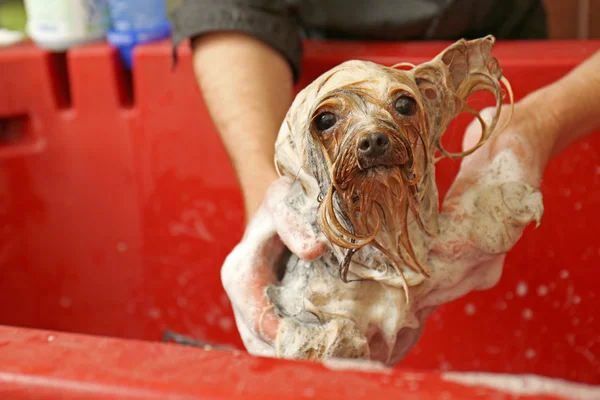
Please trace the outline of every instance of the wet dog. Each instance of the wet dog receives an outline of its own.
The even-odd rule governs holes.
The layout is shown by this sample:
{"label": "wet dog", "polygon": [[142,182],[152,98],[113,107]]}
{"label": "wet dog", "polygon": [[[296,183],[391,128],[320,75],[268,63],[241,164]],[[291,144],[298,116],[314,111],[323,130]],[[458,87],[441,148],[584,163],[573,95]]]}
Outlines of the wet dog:
{"label": "wet dog", "polygon": [[[490,213],[511,196],[529,205],[520,211],[509,210],[498,217],[502,221],[513,221],[521,211],[520,227],[541,216],[541,198],[535,189],[519,184],[514,187],[504,186],[484,201],[472,215],[482,220],[446,221],[440,217],[434,163],[441,157],[460,158],[477,151],[496,130],[504,96],[502,82],[512,98],[512,93],[497,60],[490,55],[495,39],[489,36],[471,41],[461,40],[451,45],[430,61],[419,65],[401,64],[389,67],[365,61],[348,61],[323,74],[298,94],[287,115],[276,142],[276,167],[281,177],[291,182],[283,202],[311,223],[315,232],[324,234],[330,243],[328,251],[319,259],[307,261],[290,254],[281,261],[279,284],[268,287],[266,294],[281,319],[274,349],[275,356],[319,360],[335,357],[373,359],[394,364],[414,345],[422,330],[424,321],[436,306],[477,288],[490,287],[499,277],[498,268],[481,272],[473,271],[476,262],[458,264],[431,254],[435,241],[446,243],[472,233],[475,227],[491,220]],[[443,135],[452,120],[463,111],[473,114],[481,123],[482,133],[478,143],[463,153],[448,153],[441,144]],[[480,90],[491,92],[496,100],[496,113],[485,119],[467,104],[468,97]],[[514,243],[515,234],[501,244],[498,238],[506,231],[504,222],[492,223],[482,237],[489,237],[491,252],[504,251]]]}

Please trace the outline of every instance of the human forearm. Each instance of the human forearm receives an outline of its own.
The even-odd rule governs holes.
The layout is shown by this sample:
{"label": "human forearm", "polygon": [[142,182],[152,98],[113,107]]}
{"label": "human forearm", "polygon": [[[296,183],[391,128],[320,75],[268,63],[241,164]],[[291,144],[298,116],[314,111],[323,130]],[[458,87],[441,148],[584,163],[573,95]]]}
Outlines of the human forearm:
{"label": "human forearm", "polygon": [[274,50],[253,37],[236,33],[213,33],[194,41],[194,71],[203,94],[206,105],[227,150],[239,179],[244,196],[247,218],[251,217],[258,207],[267,188],[277,177],[274,167],[274,144],[278,131],[292,100],[292,89],[293,79],[291,70],[285,59]]}
{"label": "human forearm", "polygon": [[537,132],[540,147],[547,151],[549,157],[555,156],[572,143],[600,128],[600,52],[597,52],[583,63],[571,71],[561,79],[529,95],[521,102],[533,115],[539,128]]}

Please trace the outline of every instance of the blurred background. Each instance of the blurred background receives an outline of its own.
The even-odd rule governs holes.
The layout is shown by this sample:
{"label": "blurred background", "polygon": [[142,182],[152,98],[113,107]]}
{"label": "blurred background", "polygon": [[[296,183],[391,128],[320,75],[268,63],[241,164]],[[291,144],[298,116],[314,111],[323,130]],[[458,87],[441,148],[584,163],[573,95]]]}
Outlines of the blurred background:
{"label": "blurred background", "polygon": [[600,24],[593,24],[592,21],[600,21],[600,0],[577,0],[573,1],[553,0],[545,0],[548,16],[548,20],[551,39],[596,39],[600,38]]}
{"label": "blurred background", "polygon": [[[600,21],[600,0],[575,0],[571,1],[557,0],[545,0],[548,16],[550,38],[555,40],[568,39],[600,39],[600,24],[593,24],[592,21]],[[6,31],[19,32],[25,36],[26,24],[25,0],[0,0],[0,45],[11,43],[22,36],[9,35]],[[48,0],[48,4],[54,3]]]}

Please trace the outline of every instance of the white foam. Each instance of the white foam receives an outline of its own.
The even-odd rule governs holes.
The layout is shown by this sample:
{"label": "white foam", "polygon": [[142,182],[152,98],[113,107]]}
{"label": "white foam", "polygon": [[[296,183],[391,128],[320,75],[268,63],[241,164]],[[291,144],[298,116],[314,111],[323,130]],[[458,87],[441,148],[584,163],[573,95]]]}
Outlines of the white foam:
{"label": "white foam", "polygon": [[476,310],[475,304],[469,303],[465,305],[465,314],[471,316],[475,314]]}
{"label": "white foam", "polygon": [[[495,286],[502,273],[503,259],[495,256],[509,250],[518,239],[524,226],[541,217],[542,208],[541,194],[519,181],[524,175],[517,157],[510,150],[504,150],[481,173],[480,185],[472,186],[459,201],[470,217],[457,220],[451,215],[441,214],[439,218],[440,234],[432,240],[422,235],[412,243],[418,249],[437,248],[436,252],[430,253],[427,262],[431,270],[429,278],[420,283],[409,287],[410,304],[406,303],[404,290],[395,277],[353,284],[343,283],[336,274],[332,274],[323,263],[301,263],[285,284],[286,306],[303,308],[318,316],[321,321],[343,318],[353,321],[370,343],[370,358],[395,364],[417,343],[424,321],[437,306],[455,300],[474,290],[482,290]],[[295,321],[286,331],[286,353],[302,355],[303,349],[321,345],[317,340],[332,340],[325,347],[339,343],[341,335],[348,335],[347,329],[333,336],[317,331],[307,325],[299,327]],[[516,289],[517,295],[524,296],[527,292],[527,284],[521,281]],[[258,237],[268,223],[256,224],[256,231],[248,234]],[[476,313],[476,304],[468,304],[465,309],[467,316]],[[531,310],[525,310],[523,316],[528,320],[533,315]],[[350,270],[360,274],[360,269],[353,263]],[[380,349],[381,337],[388,351]],[[297,336],[289,336],[291,329],[296,329]],[[470,245],[474,246],[473,250],[465,249]],[[239,256],[249,256],[240,252]],[[374,335],[378,331],[382,336]]]}
{"label": "white foam", "polygon": [[563,398],[567,399],[590,400],[600,399],[600,387],[576,383],[558,379],[554,379],[533,375],[516,375],[484,373],[474,373],[448,372],[441,375],[443,380],[468,386],[483,387],[493,389],[514,395],[525,396],[546,396]]}
{"label": "white foam", "polygon": [[348,370],[366,372],[382,373],[391,374],[393,370],[381,363],[376,361],[356,359],[331,358],[323,361],[323,365],[329,369],[338,371],[343,370]]}
{"label": "white foam", "polygon": [[533,317],[533,312],[531,309],[527,308],[525,308],[522,313],[522,317],[526,320],[531,320]]}
{"label": "white foam", "polygon": [[517,296],[522,297],[526,295],[528,291],[528,287],[526,283],[522,281],[520,282],[519,282],[517,286],[516,291]]}

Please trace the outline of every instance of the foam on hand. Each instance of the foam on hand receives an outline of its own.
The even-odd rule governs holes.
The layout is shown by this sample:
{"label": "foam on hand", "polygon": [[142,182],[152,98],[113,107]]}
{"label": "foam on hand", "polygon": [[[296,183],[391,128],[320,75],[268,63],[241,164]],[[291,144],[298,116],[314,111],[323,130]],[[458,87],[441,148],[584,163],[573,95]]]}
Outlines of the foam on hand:
{"label": "foam on hand", "polygon": [[[379,279],[342,283],[337,272],[338,263],[331,261],[332,251],[320,260],[309,262],[292,257],[288,263],[285,277],[279,285],[270,287],[267,294],[283,317],[277,343],[271,355],[294,358],[328,359],[333,357],[352,358],[366,358],[392,364],[396,363],[416,344],[427,317],[437,306],[454,300],[474,290],[482,290],[494,286],[501,277],[503,262],[495,256],[509,250],[518,239],[523,227],[534,221],[538,222],[543,212],[542,198],[539,191],[521,181],[524,173],[517,157],[508,149],[498,154],[486,169],[481,172],[479,182],[464,193],[458,201],[463,210],[462,219],[442,213],[439,218],[440,234],[434,239],[415,242],[414,245],[429,252],[430,277],[409,288],[408,304],[403,287],[395,283],[397,276],[390,267],[373,268]],[[352,263],[351,270],[358,264]]]}
{"label": "foam on hand", "polygon": [[[468,188],[463,180],[456,194],[446,199],[441,214],[435,177],[436,151],[446,157],[463,158],[462,168],[477,159],[477,150],[487,142],[497,123],[502,105],[501,81],[513,95],[496,59],[490,56],[494,37],[454,43],[428,63],[398,68],[357,60],[344,62],[317,78],[297,95],[282,125],[275,146],[275,166],[281,178],[271,188],[260,211],[248,227],[241,242],[228,257],[222,270],[223,284],[234,305],[237,325],[248,351],[255,354],[320,361],[338,358],[375,360],[394,365],[414,346],[421,334],[426,319],[435,308],[475,290],[483,290],[496,284],[502,273],[503,255],[515,245],[527,224],[540,221],[544,209],[539,190],[528,184],[525,168],[509,146],[468,177]],[[444,133],[456,115],[466,111],[475,114],[482,127],[479,141],[462,153],[451,154],[440,145]],[[496,99],[495,113],[481,116],[467,104],[468,96],[483,89],[492,93]]]}

